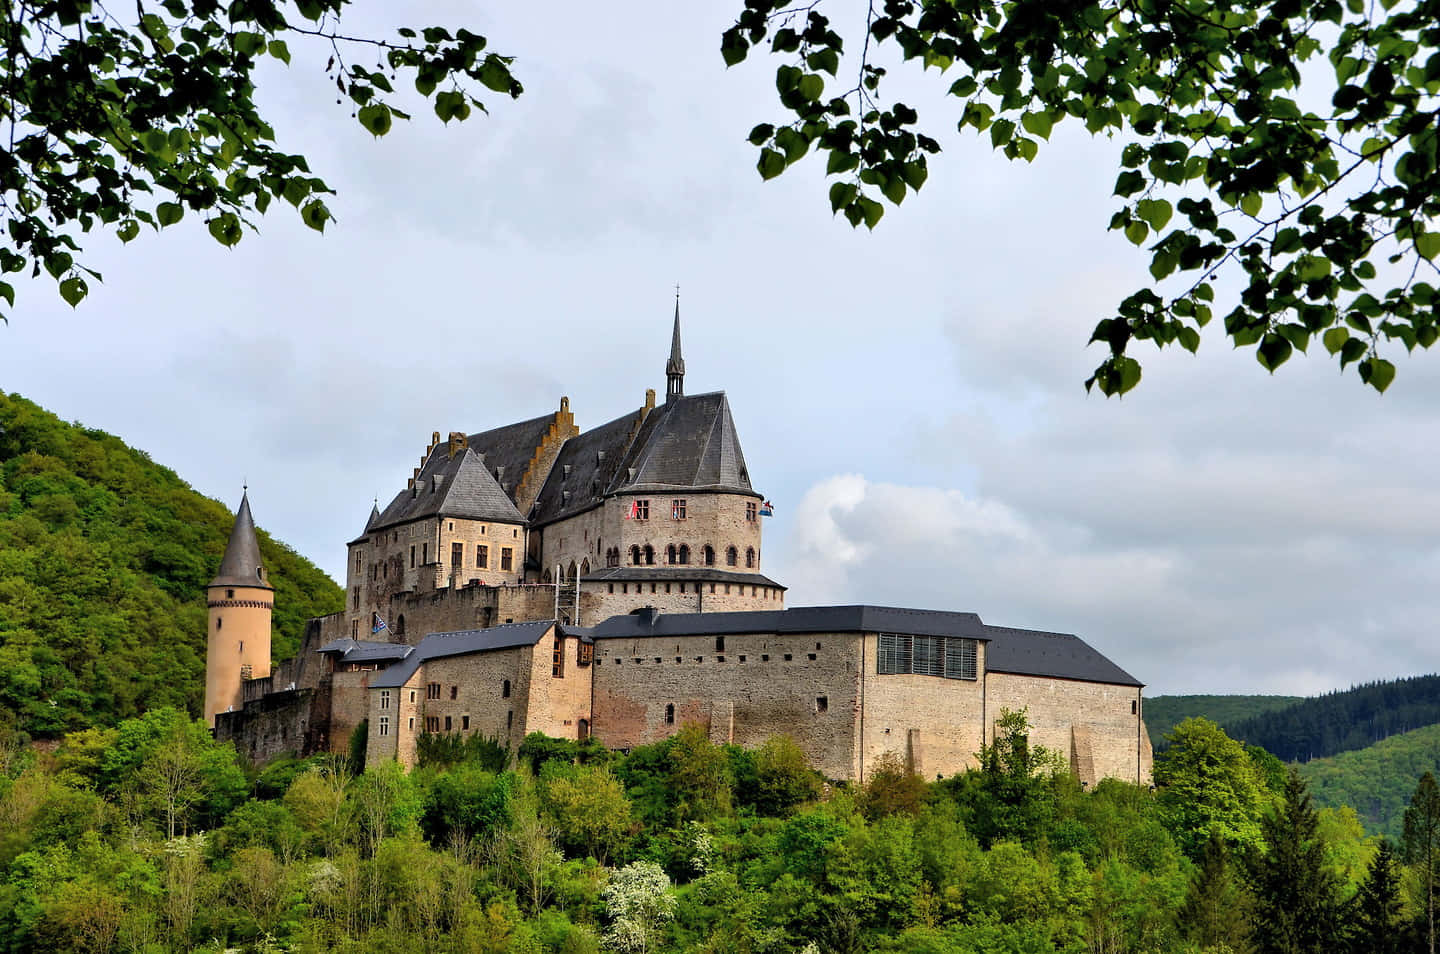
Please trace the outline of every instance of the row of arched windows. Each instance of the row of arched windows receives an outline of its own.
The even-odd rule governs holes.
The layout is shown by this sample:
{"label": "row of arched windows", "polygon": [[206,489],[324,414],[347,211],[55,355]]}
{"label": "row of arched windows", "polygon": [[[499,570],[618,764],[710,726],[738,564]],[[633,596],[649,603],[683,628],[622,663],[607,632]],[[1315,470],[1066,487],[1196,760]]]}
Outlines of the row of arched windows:
{"label": "row of arched windows", "polygon": [[[657,560],[654,546],[648,545],[637,545],[630,546],[628,556],[630,566],[653,566]],[[668,544],[665,549],[665,563],[671,565],[691,565],[692,551],[688,544]],[[716,549],[709,545],[704,545],[697,556],[699,565],[716,566]],[[618,546],[606,551],[606,567],[617,567],[621,565],[622,551]],[[734,567],[739,565],[740,554],[737,547],[731,546],[725,549],[725,565]],[[745,567],[753,569],[758,565],[758,551],[753,547],[747,547],[744,555]]]}

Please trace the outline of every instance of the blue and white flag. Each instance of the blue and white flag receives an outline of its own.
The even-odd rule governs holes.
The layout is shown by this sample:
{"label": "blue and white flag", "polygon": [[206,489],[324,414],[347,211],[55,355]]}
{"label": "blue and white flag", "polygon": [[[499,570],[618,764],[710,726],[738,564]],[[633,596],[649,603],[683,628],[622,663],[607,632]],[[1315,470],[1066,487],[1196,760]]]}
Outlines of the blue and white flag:
{"label": "blue and white flag", "polygon": [[767,500],[760,506],[759,515],[765,517],[773,517],[773,503]]}
{"label": "blue and white flag", "polygon": [[388,628],[384,620],[376,613],[372,613],[372,634],[376,634]]}

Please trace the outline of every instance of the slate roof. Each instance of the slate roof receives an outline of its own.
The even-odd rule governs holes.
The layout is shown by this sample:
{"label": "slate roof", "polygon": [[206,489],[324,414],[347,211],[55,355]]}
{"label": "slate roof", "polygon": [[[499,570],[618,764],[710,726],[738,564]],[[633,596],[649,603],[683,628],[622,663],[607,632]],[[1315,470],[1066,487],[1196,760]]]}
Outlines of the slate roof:
{"label": "slate roof", "polygon": [[334,640],[315,651],[321,653],[337,653],[347,662],[395,660],[404,658],[415,648],[411,646],[385,642],[359,641],[346,637]]}
{"label": "slate roof", "polygon": [[632,614],[613,617],[589,628],[565,626],[563,632],[593,641],[617,638],[708,636],[753,633],[857,632],[966,637],[987,641],[985,668],[989,671],[1141,687],[1141,683],[1077,636],[987,625],[976,614],[860,605],[846,606],[801,607],[778,611],[683,614]]}
{"label": "slate roof", "polygon": [[988,643],[985,667],[990,671],[1136,686],[1144,685],[1075,635],[985,625]]}
{"label": "slate roof", "polygon": [[429,516],[449,516],[523,524],[524,519],[509,496],[503,491],[473,448],[466,448],[451,458],[447,441],[435,446],[422,468],[413,491],[408,487],[397,494],[381,515],[367,527],[367,532]]}
{"label": "slate roof", "polygon": [[532,523],[537,526],[570,516],[600,503],[619,474],[637,417],[636,411],[583,432],[565,442],[531,510]]}
{"label": "slate roof", "polygon": [[248,492],[244,492],[218,571],[210,586],[240,586],[273,589],[264,578],[264,569],[248,498]]}
{"label": "slate roof", "polygon": [[757,495],[751,484],[725,392],[710,393],[677,397],[658,407],[648,415],[627,454],[622,468],[609,492],[686,489],[727,491]]}
{"label": "slate roof", "polygon": [[555,624],[553,619],[500,625],[487,629],[428,634],[402,661],[384,670],[370,682],[370,688],[398,688],[411,678],[422,663],[432,659],[491,651],[522,646],[534,646]]}
{"label": "slate roof", "polygon": [[752,572],[741,572],[697,565],[678,566],[628,566],[616,568],[601,568],[581,578],[582,582],[683,581],[698,581],[748,584],[782,589],[788,589],[768,577]]}
{"label": "slate roof", "polygon": [[497,479],[513,503],[525,472],[555,417],[554,412],[531,419],[467,436],[467,445],[482,457],[486,469],[493,477],[499,467],[502,475]]}

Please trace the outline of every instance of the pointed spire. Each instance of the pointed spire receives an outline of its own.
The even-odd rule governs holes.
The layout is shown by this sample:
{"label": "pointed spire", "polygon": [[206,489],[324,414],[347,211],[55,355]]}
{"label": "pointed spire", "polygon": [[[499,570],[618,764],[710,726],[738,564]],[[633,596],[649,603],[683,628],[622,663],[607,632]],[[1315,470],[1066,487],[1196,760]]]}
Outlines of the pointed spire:
{"label": "pointed spire", "polygon": [[379,520],[380,516],[380,512],[378,509],[378,496],[372,505],[372,510],[364,528],[364,532],[368,533],[376,524]]}
{"label": "pointed spire", "polygon": [[677,284],[674,320],[670,355],[666,365],[667,387],[667,403],[674,398],[683,396],[683,379],[685,371],[681,348],[679,305],[679,289]]}
{"label": "pointed spire", "polygon": [[273,589],[266,580],[254,523],[248,503],[248,486],[242,494],[242,498],[220,567],[210,586],[244,586],[268,589]]}

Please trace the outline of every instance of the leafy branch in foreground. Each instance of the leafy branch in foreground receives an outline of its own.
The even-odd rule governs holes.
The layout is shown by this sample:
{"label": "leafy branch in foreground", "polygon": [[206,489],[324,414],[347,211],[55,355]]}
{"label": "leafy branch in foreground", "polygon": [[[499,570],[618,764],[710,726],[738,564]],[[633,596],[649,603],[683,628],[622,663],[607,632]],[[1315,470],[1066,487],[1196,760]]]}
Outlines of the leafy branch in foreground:
{"label": "leafy branch in foreground", "polygon": [[[152,6],[138,0],[133,9],[77,0],[43,0],[35,3],[7,3],[0,17],[0,212],[7,232],[0,244],[0,273],[48,271],[72,307],[88,293],[87,279],[101,276],[79,262],[79,235],[103,226],[128,243],[147,225],[158,230],[181,221],[188,211],[201,215],[214,239],[231,247],[276,198],[290,203],[309,227],[322,231],[332,215],[323,198],[333,190],[311,172],[304,156],[277,149],[275,132],[254,103],[254,73],[265,58],[291,63],[290,41],[314,57],[328,56],[325,68],[361,125],[378,137],[409,115],[394,103],[395,83],[403,73],[443,122],[468,118],[482,88],[516,98],[523,90],[510,71],[511,58],[485,52],[486,39],[465,29],[400,29],[392,40],[341,33],[341,15],[350,0],[239,0],[226,6],[212,0],[171,0]],[[14,306],[14,286],[0,280],[0,297]]]}
{"label": "leafy branch in foreground", "polygon": [[1124,143],[1114,193],[1121,201],[1108,226],[1149,251],[1152,277],[1176,286],[1166,298],[1147,286],[1127,296],[1091,336],[1110,351],[1086,383],[1111,396],[1138,385],[1142,369],[1128,348],[1135,339],[1197,350],[1201,331],[1215,316],[1216,283],[1221,271],[1235,271],[1243,287],[1222,318],[1234,346],[1255,346],[1258,362],[1270,372],[1318,338],[1342,368],[1354,364],[1362,381],[1383,392],[1396,374],[1380,347],[1389,341],[1428,349],[1439,337],[1435,259],[1440,255],[1440,163],[1437,159],[1440,95],[1440,1],[1290,0],[891,0],[869,2],[856,82],[837,84],[845,40],[820,11],[823,0],[791,8],[776,0],[745,0],[745,9],[722,39],[721,55],[732,66],[765,40],[783,60],[776,77],[780,101],[793,120],[754,127],[761,176],[772,179],[813,149],[826,153],[832,210],[873,229],[883,215],[882,197],[897,205],[922,186],[938,142],[919,131],[917,109],[879,98],[886,69],[874,60],[881,48],[895,49],[904,62],[958,74],[947,89],[957,100],[958,128],[988,133],[992,145],[1010,159],[1032,160],[1055,126],[1069,119]]}

